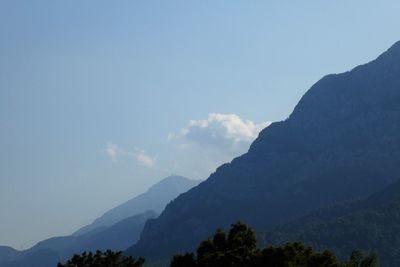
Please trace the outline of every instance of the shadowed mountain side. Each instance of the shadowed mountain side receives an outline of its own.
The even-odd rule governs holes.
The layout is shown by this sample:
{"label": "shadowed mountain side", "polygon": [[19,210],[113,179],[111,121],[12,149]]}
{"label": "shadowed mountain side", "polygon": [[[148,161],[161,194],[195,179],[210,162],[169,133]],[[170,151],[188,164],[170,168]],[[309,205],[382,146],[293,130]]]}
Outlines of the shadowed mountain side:
{"label": "shadowed mountain side", "polygon": [[2,259],[12,260],[18,257],[20,252],[10,247],[6,246],[0,246],[0,261],[1,263]]}
{"label": "shadowed mountain side", "polygon": [[113,224],[131,216],[141,213],[147,210],[152,210],[158,213],[162,212],[166,205],[180,194],[188,190],[199,183],[199,181],[193,180],[180,176],[170,176],[165,178],[153,186],[146,192],[137,196],[118,206],[108,211],[100,217],[95,220],[92,224],[85,226],[74,233],[73,235],[81,235],[100,227],[113,225]]}
{"label": "shadowed mountain side", "polygon": [[59,259],[59,257],[57,253],[53,251],[49,250],[42,250],[32,253],[30,253],[20,254],[18,260],[6,261],[0,261],[0,266],[3,267],[55,267]]}
{"label": "shadowed mountain side", "polygon": [[264,238],[264,244],[279,244],[291,240],[297,240],[302,241],[319,249],[329,249],[333,251],[338,255],[344,257],[355,249],[359,249],[377,253],[380,259],[380,266],[400,266],[400,182],[397,183],[384,190],[365,199],[336,205],[332,207],[321,210],[282,226],[277,227],[274,231],[266,234]]}
{"label": "shadowed mountain side", "polygon": [[[58,261],[65,261],[74,254],[80,253],[87,251],[105,250],[109,249],[117,251],[124,250],[133,244],[137,241],[145,223],[148,219],[158,216],[154,211],[146,211],[148,212],[133,216],[104,229],[97,229],[80,236],[75,236],[55,237],[40,242],[28,250],[19,252],[18,257],[9,258],[0,260],[0,267],[17,266],[31,266],[29,262],[37,262],[42,267],[55,267]],[[40,262],[42,256],[44,261]]]}
{"label": "shadowed mountain side", "polygon": [[228,224],[239,219],[247,222],[257,230],[267,230],[317,209],[344,200],[367,196],[381,189],[398,179],[400,172],[400,104],[400,43],[396,43],[392,48],[370,63],[357,67],[350,72],[326,76],[314,85],[303,97],[287,120],[275,123],[263,130],[251,146],[249,152],[220,167],[207,180],[171,202],[159,217],[146,223],[139,242],[126,252],[131,255],[144,256],[150,259],[159,259],[168,257],[173,254],[193,250],[198,242],[210,235],[215,228],[228,226]]}

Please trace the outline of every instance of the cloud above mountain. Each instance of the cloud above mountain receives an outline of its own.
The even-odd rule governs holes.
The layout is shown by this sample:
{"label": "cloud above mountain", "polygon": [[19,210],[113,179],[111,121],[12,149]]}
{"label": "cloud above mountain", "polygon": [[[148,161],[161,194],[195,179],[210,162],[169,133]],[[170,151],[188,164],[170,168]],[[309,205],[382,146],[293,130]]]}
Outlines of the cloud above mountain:
{"label": "cloud above mountain", "polygon": [[113,161],[117,161],[117,157],[119,152],[119,148],[115,144],[108,142],[106,145],[106,153],[109,158]]}
{"label": "cloud above mountain", "polygon": [[[246,152],[252,142],[258,135],[261,130],[268,126],[271,122],[267,121],[258,123],[244,119],[235,114],[210,113],[205,119],[189,120],[187,124],[180,129],[177,129],[176,133],[170,133],[167,138],[166,149],[160,149],[156,155],[151,153],[144,149],[138,148],[127,150],[111,142],[106,143],[105,153],[113,163],[125,163],[132,164],[132,162],[138,166],[167,174],[172,173],[183,173],[189,176],[197,178],[205,178],[219,166]],[[168,153],[172,154],[172,157],[167,155]],[[164,151],[169,151],[166,155]]]}
{"label": "cloud above mountain", "polygon": [[243,149],[248,147],[249,144],[257,137],[259,132],[264,128],[268,126],[271,122],[267,122],[255,123],[250,120],[245,120],[235,114],[230,114],[210,113],[206,119],[194,120],[190,120],[187,126],[181,129],[179,133],[176,134],[172,133],[168,135],[168,140],[177,142],[181,148],[185,148],[189,146],[200,146],[204,148],[211,148],[219,150],[222,152],[230,154],[238,152],[244,152]]}
{"label": "cloud above mountain", "polygon": [[134,156],[139,164],[143,166],[149,167],[153,167],[156,163],[157,159],[157,156],[152,156],[148,154],[147,153],[147,152],[143,150],[140,150],[136,152],[135,151]]}
{"label": "cloud above mountain", "polygon": [[136,148],[134,152],[126,151],[122,149],[118,146],[110,142],[106,143],[106,147],[105,151],[107,155],[113,162],[117,162],[119,158],[123,158],[128,157],[132,158],[133,157],[138,164],[147,167],[152,167],[156,164],[157,160],[157,156],[153,156],[147,153],[145,150]]}

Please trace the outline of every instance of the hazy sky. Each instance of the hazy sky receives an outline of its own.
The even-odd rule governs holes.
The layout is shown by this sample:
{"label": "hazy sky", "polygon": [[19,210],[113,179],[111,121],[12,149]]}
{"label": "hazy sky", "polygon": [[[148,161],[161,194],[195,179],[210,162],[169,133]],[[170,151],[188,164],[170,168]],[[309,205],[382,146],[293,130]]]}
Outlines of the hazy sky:
{"label": "hazy sky", "polygon": [[285,119],[308,88],[325,74],[342,72],[376,57],[400,38],[400,1],[339,0],[335,1],[164,1],[0,0],[0,245],[11,245],[18,249],[25,248],[46,237],[71,233],[108,209],[140,193],[162,178],[172,173],[203,180],[220,164],[244,152],[260,130],[270,122]]}

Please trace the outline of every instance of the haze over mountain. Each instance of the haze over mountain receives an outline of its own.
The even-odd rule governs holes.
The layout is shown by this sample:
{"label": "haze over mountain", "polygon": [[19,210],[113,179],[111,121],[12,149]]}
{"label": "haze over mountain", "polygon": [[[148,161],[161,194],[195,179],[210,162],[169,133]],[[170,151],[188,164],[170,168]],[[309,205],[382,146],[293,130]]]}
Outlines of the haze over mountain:
{"label": "haze over mountain", "polygon": [[65,261],[73,255],[81,253],[85,251],[93,251],[100,250],[104,251],[108,249],[119,251],[125,249],[137,241],[145,223],[150,218],[154,218],[158,215],[153,211],[148,211],[125,219],[109,227],[99,228],[91,231],[79,236],[67,236],[50,238],[40,242],[28,250],[20,251],[10,251],[5,248],[0,248],[0,267],[28,266],[55,267],[57,263]]}
{"label": "haze over mountain", "polygon": [[[341,72],[369,59],[398,39],[400,0],[367,1],[255,1],[118,1],[78,0],[60,1],[0,0],[0,129],[0,237],[0,244],[26,250],[41,240],[57,235],[67,235],[98,217],[106,210],[145,190],[160,178],[174,172],[198,179],[206,178],[219,166],[246,152],[253,139],[236,150],[237,139],[229,135],[213,146],[214,129],[224,137],[226,121],[215,122],[216,127],[181,135],[194,122],[208,121],[211,114],[236,117],[247,126],[285,119],[308,88],[324,74]],[[169,139],[170,133],[182,138]]]}
{"label": "haze over mountain", "polygon": [[326,76],[316,83],[302,98],[288,119],[274,123],[259,134],[247,153],[220,167],[203,183],[180,196],[168,205],[159,217],[147,222],[138,243],[128,250],[127,254],[144,256],[150,259],[161,259],[178,252],[192,251],[198,242],[212,233],[215,228],[224,227],[237,220],[244,220],[258,230],[268,230],[311,212],[334,203],[356,198],[365,197],[382,189],[400,178],[400,104],[400,41],[375,60],[365,65],[359,66],[348,72]]}
{"label": "haze over mountain", "polygon": [[192,180],[182,176],[176,176],[172,175],[172,176],[167,177],[151,187],[144,193],[137,196],[114,208],[108,211],[98,218],[91,224],[83,227],[74,233],[74,235],[80,235],[93,230],[99,227],[109,226],[131,216],[150,210],[160,214],[168,203],[180,194],[185,192],[200,182],[196,180]]}
{"label": "haze over mountain", "polygon": [[171,201],[181,193],[198,184],[199,181],[193,180],[180,176],[169,176],[154,185],[145,192],[110,210],[91,224],[82,228],[70,236],[54,237],[41,241],[31,248],[23,251],[18,251],[8,247],[0,247],[0,267],[19,266],[28,266],[55,267],[58,261],[64,261],[76,253],[81,253],[85,251],[91,251],[111,249],[117,251],[126,249],[137,241],[145,223],[148,219],[157,217],[167,203]]}

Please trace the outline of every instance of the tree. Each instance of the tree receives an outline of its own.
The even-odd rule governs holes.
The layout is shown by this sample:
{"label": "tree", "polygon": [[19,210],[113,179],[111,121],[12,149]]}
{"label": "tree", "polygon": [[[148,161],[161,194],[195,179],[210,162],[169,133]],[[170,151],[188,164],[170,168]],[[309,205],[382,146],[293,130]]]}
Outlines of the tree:
{"label": "tree", "polygon": [[336,258],[334,254],[328,251],[318,252],[314,251],[311,247],[305,247],[302,243],[298,242],[289,242],[284,245],[279,247],[269,247],[261,250],[261,256],[257,257],[256,262],[258,263],[254,266],[285,266],[308,267],[317,267],[321,266],[328,267],[339,267],[340,265]]}
{"label": "tree", "polygon": [[80,255],[75,255],[69,260],[64,264],[59,263],[56,267],[141,267],[145,261],[142,257],[136,260],[130,256],[128,257],[124,256],[121,251],[115,252],[108,250],[104,253],[98,250],[94,255],[92,252],[87,253],[85,252]]}
{"label": "tree", "polygon": [[194,254],[192,253],[187,253],[183,255],[176,255],[173,257],[171,262],[171,266],[178,267],[197,267],[196,262],[194,258]]}
{"label": "tree", "polygon": [[376,255],[372,254],[368,255],[360,251],[357,250],[353,251],[348,262],[345,265],[345,267],[374,267],[378,266],[378,261]]}
{"label": "tree", "polygon": [[217,230],[213,237],[206,240],[201,243],[197,250],[197,266],[206,267],[234,266],[241,267],[251,266],[253,255],[256,251],[256,239],[254,231],[252,230],[246,225],[240,222],[232,225],[231,229],[227,237],[221,228]]}
{"label": "tree", "polygon": [[373,255],[367,255],[357,251],[352,253],[349,260],[344,262],[340,262],[333,253],[327,250],[320,252],[316,251],[300,242],[290,242],[278,247],[271,246],[263,249],[257,248],[256,236],[253,230],[244,223],[239,222],[232,225],[227,236],[222,229],[218,229],[213,236],[201,242],[195,254],[178,255],[174,256],[169,267],[263,267],[267,266],[280,267],[290,267],[294,266],[299,267],[373,267],[377,266],[377,258]]}

